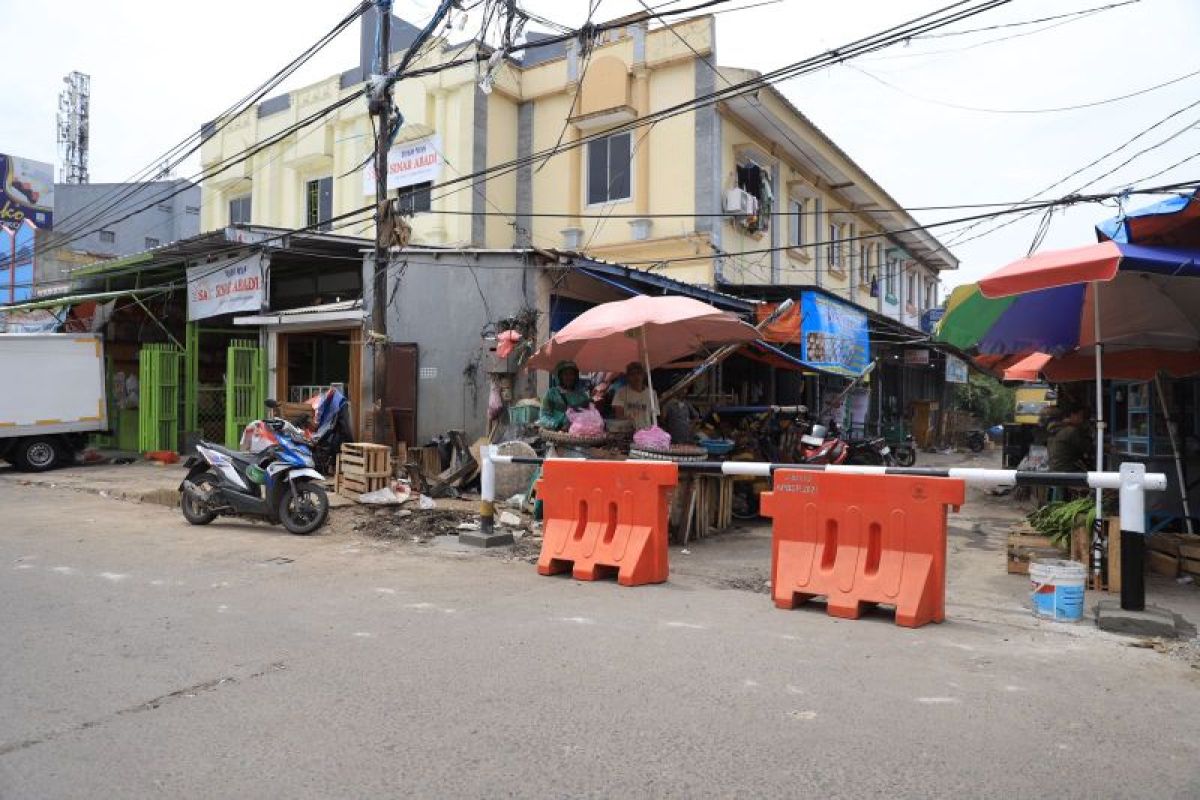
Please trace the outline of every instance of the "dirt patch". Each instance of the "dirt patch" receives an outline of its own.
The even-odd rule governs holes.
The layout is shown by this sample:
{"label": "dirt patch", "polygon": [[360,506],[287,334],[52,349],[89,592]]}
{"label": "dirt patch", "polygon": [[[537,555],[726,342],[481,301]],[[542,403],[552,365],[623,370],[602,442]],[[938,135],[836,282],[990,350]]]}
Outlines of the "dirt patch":
{"label": "dirt patch", "polygon": [[477,514],[466,510],[448,509],[414,510],[389,508],[373,509],[356,506],[340,510],[330,518],[330,526],[338,531],[398,542],[426,543],[438,536],[457,535],[461,524],[477,521]]}

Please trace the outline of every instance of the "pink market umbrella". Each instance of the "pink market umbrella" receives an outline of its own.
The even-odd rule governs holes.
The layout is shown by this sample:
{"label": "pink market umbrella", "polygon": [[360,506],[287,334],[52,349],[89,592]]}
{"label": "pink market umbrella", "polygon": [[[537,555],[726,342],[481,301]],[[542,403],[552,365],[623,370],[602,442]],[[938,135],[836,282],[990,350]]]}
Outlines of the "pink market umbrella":
{"label": "pink market umbrella", "polygon": [[632,361],[642,361],[646,366],[648,379],[651,367],[666,364],[710,346],[754,341],[759,338],[759,331],[734,315],[694,299],[678,296],[636,296],[626,300],[602,304],[586,311],[559,331],[526,362],[527,368],[550,370],[561,360],[573,361],[583,371],[622,371]]}

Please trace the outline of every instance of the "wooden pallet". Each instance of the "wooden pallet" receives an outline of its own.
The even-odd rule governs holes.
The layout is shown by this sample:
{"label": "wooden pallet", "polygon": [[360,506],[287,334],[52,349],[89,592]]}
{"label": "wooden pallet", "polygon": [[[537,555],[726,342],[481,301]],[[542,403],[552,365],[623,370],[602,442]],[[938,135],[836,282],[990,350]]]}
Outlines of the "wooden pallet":
{"label": "wooden pallet", "polygon": [[1053,544],[1050,538],[1039,534],[1026,524],[1010,532],[1007,542],[1006,553],[1007,572],[1011,574],[1028,574],[1030,561],[1042,559],[1062,558],[1064,555],[1060,549]]}

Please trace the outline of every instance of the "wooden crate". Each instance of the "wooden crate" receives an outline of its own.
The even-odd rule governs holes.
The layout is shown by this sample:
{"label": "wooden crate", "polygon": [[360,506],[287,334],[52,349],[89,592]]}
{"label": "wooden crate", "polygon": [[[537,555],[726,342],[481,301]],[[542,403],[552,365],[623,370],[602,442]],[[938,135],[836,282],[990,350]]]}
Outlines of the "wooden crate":
{"label": "wooden crate", "polygon": [[1054,559],[1063,558],[1064,553],[1054,545],[1049,537],[1040,535],[1027,526],[1023,526],[1009,533],[1006,550],[1007,572],[1011,574],[1028,574],[1030,562],[1041,559]]}
{"label": "wooden crate", "polygon": [[1146,558],[1149,568],[1152,573],[1161,575],[1172,578],[1178,577],[1180,565],[1178,556],[1174,556],[1157,550],[1148,550],[1146,553]]}
{"label": "wooden crate", "polygon": [[335,477],[335,492],[342,496],[357,502],[360,495],[387,487],[392,479],[391,456],[391,448],[385,445],[377,445],[366,443],[344,443],[338,456]]}

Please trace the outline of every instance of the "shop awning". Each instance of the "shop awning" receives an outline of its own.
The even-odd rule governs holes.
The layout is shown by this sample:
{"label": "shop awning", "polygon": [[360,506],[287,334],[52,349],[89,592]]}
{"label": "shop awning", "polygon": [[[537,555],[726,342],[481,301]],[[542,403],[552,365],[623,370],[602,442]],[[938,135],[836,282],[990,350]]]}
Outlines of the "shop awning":
{"label": "shop awning", "polygon": [[142,288],[136,289],[118,290],[87,294],[69,295],[46,298],[5,306],[0,306],[0,313],[32,310],[74,305],[79,303],[91,301],[105,301],[122,297],[143,295],[161,292],[162,288]]}

